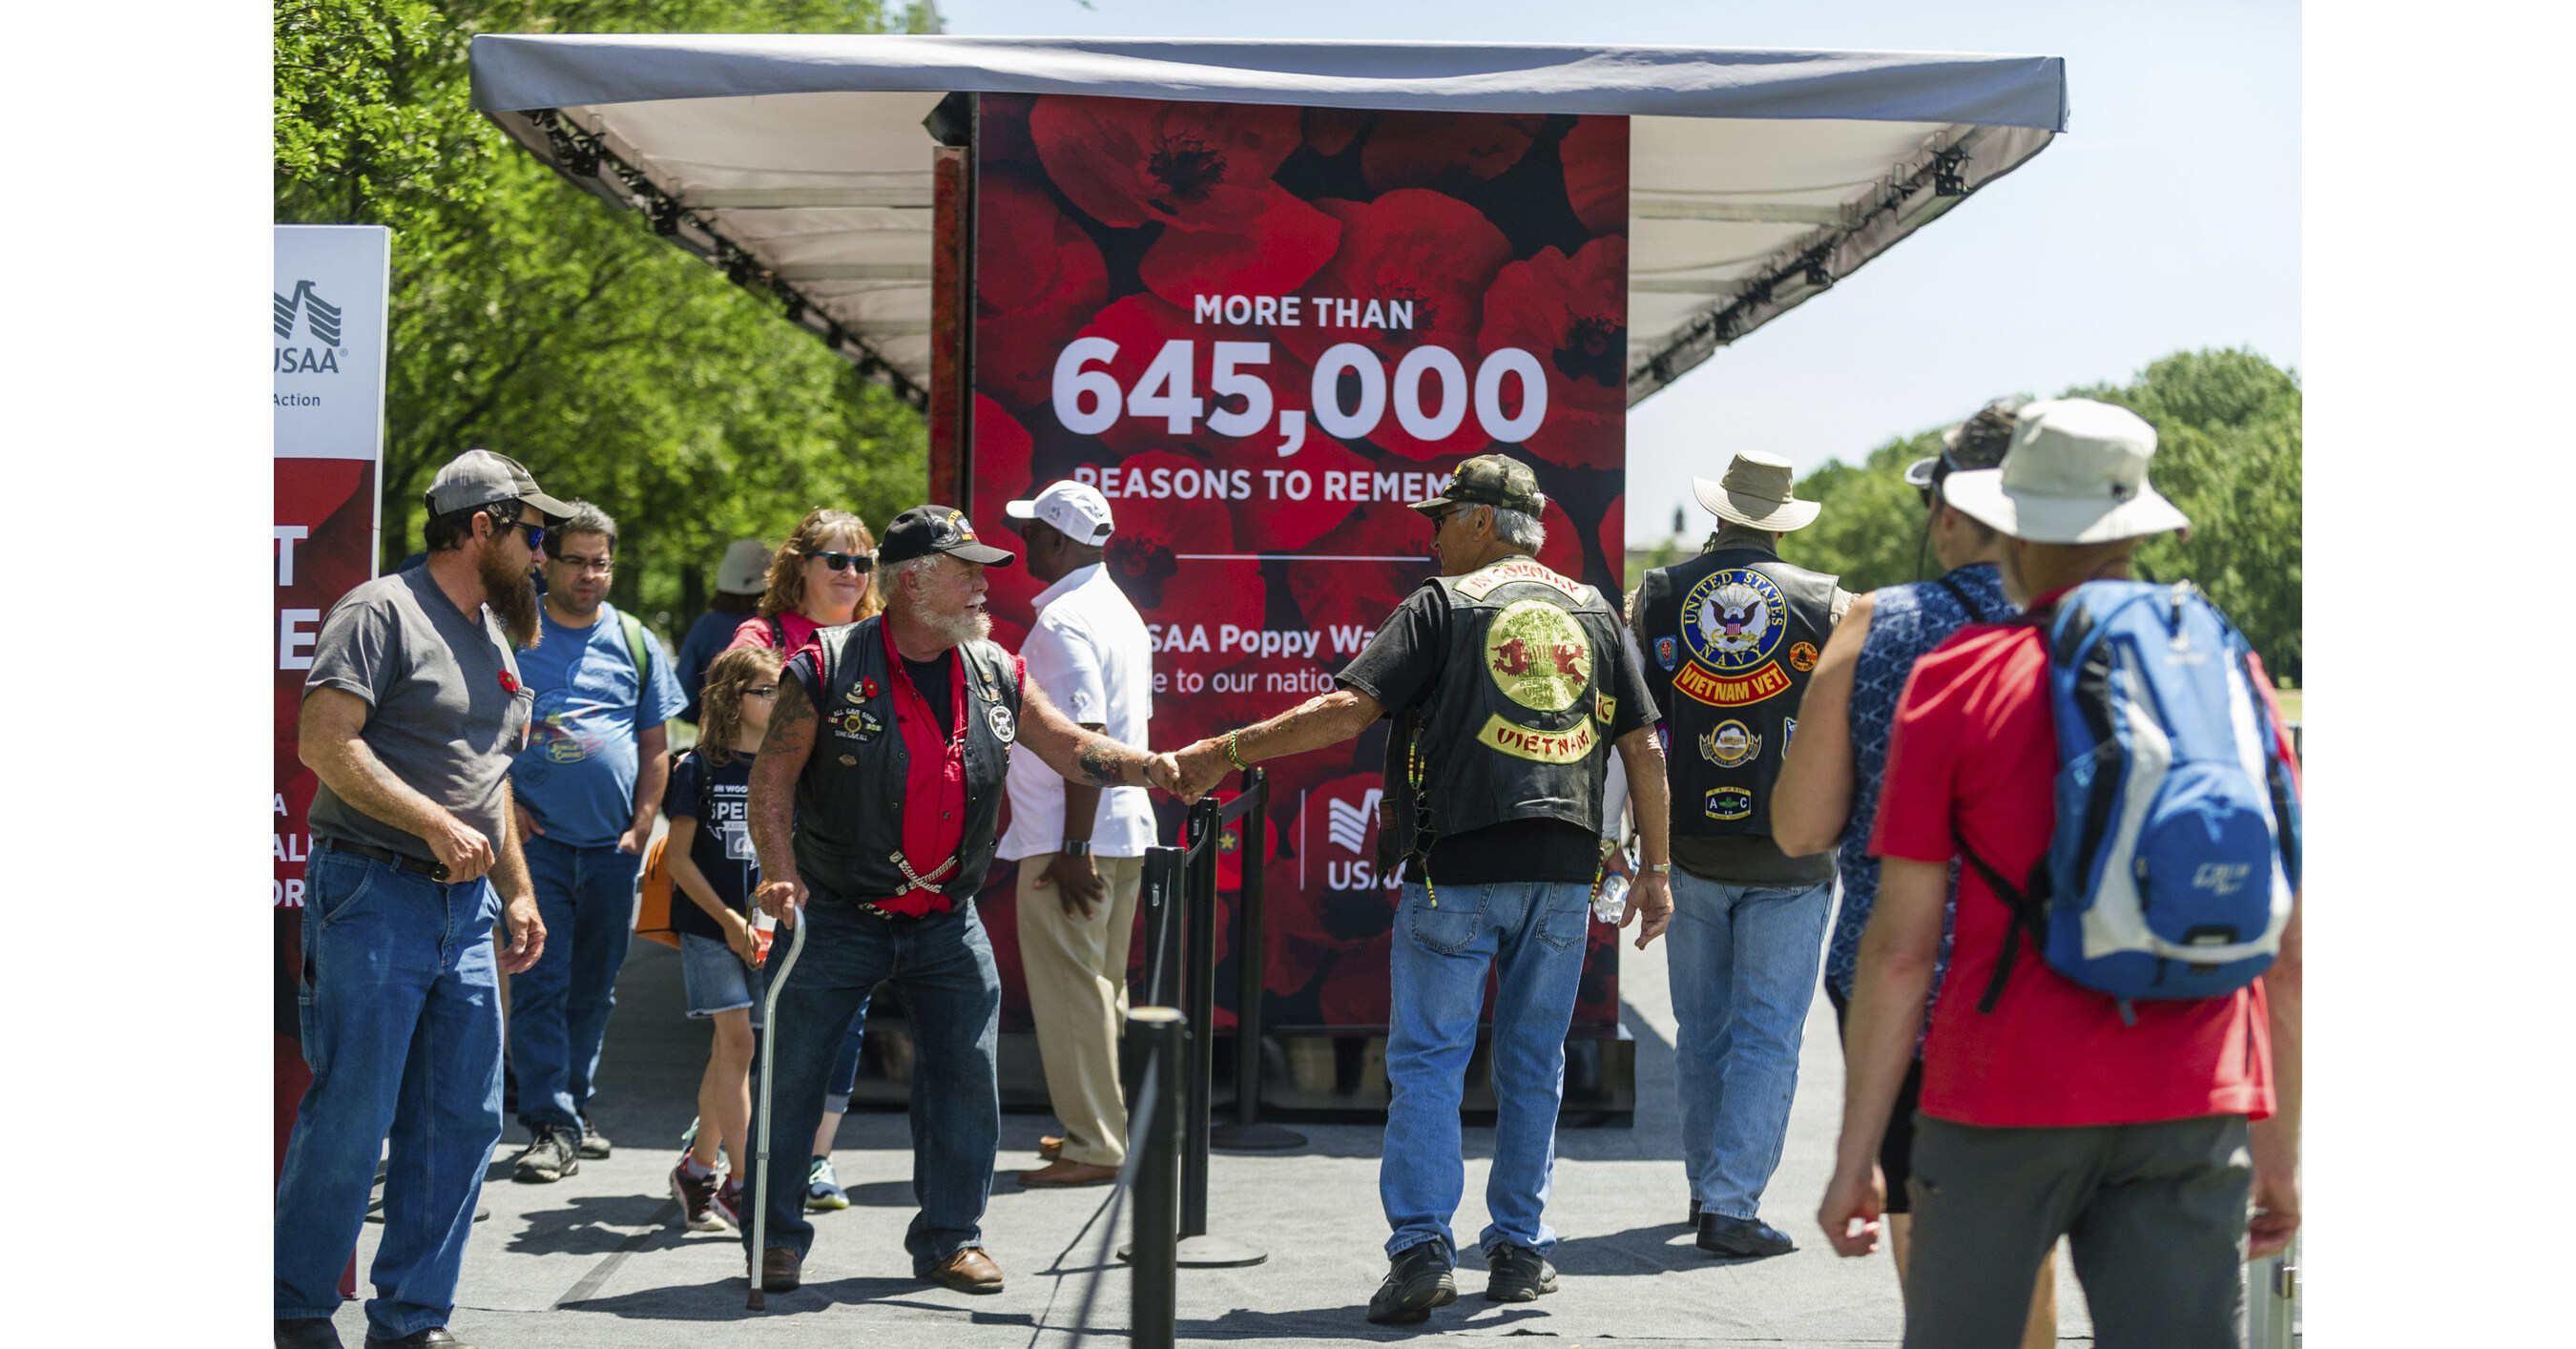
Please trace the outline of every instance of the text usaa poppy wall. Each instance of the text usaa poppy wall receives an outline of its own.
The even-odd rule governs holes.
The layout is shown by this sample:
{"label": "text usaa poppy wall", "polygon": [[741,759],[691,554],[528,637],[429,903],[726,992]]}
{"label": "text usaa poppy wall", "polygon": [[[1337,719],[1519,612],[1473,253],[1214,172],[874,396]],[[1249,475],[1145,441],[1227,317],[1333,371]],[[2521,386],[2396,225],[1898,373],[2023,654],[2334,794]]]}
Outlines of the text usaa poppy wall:
{"label": "text usaa poppy wall", "polygon": [[[972,503],[987,532],[1008,527],[999,506],[1066,477],[1098,486],[1117,517],[1106,563],[1154,634],[1153,747],[1171,748],[1273,715],[1325,689],[1402,598],[1434,572],[1428,522],[1402,504],[1433,495],[1461,459],[1498,451],[1531,465],[1546,496],[1544,564],[1616,596],[1623,543],[1628,127],[1625,117],[1427,113],[984,94],[976,131]],[[1372,1026],[1387,1022],[1393,879],[1374,869],[1384,722],[1353,743],[1273,763],[1266,883],[1268,1026]],[[1006,985],[1006,1025],[1028,1025],[1012,927],[1010,868],[997,867],[984,899]],[[1595,923],[1576,1021],[1616,1024],[1614,931]],[[990,573],[997,640],[1016,646],[1040,584],[1018,567]],[[1231,899],[1217,930],[1220,1004],[1232,1003]],[[1220,884],[1234,886],[1240,857],[1227,853]]]}

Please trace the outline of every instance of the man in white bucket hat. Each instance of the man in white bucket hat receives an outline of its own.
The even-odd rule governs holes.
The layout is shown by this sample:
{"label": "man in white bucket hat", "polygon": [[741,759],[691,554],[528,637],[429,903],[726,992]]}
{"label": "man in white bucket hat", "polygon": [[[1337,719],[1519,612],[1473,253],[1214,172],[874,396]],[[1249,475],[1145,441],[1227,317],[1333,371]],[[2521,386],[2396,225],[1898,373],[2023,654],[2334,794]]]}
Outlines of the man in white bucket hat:
{"label": "man in white bucket hat", "polygon": [[[2296,1230],[2301,920],[2295,897],[2274,963],[2251,985],[2219,997],[2123,1003],[2057,974],[2034,950],[2018,953],[2010,981],[1995,981],[2012,913],[1979,867],[1962,872],[1947,969],[1922,1047],[1923,1077],[1913,1146],[1906,1349],[2012,1344],[2022,1334],[2035,1268],[2062,1234],[2069,1239],[2101,1342],[2237,1346],[2241,1260],[2279,1252]],[[1845,1121],[1819,1222],[1840,1254],[1858,1256],[1874,1248],[1881,1209],[1875,1166],[1882,1132],[1916,1046],[1944,936],[1943,910],[1953,858],[1967,848],[2002,875],[2031,875],[2054,834],[2058,754],[2046,627],[2026,622],[1966,627],[1916,663],[1896,711],[1871,852],[1882,860],[1877,899],[1861,944],[1846,1037]],[[2002,533],[2001,572],[2011,600],[2045,613],[2078,584],[2127,578],[2139,542],[2189,523],[2147,480],[2156,433],[2129,410],[2069,398],[2024,407],[2000,467],[1948,474],[1942,499]],[[2276,707],[2269,718],[2281,762],[2295,765]],[[2256,661],[2249,682],[2271,696]]]}
{"label": "man in white bucket hat", "polygon": [[1795,1249],[1790,1237],[1759,1218],[1760,1198],[1782,1154],[1806,1013],[1815,989],[1836,866],[1830,853],[1792,859],[1771,838],[1770,801],[1803,693],[1829,635],[1853,601],[1833,577],[1786,564],[1777,553],[1782,536],[1813,523],[1822,507],[1794,496],[1792,465],[1776,455],[1737,453],[1720,480],[1695,479],[1697,499],[1722,522],[1700,557],[1644,575],[1630,612],[1650,691],[1662,714],[1670,797],[1673,915],[1668,962],[1677,1021],[1676,1074],[1691,1219],[1700,1249],[1723,1257],[1775,1256]]}

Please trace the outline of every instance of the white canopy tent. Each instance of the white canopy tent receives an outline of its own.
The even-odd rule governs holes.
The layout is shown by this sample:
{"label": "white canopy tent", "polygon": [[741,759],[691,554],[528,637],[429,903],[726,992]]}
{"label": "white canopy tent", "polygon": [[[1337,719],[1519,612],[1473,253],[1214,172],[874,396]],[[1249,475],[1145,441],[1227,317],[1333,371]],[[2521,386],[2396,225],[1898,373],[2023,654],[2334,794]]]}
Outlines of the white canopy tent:
{"label": "white canopy tent", "polygon": [[1633,406],[1726,344],[1813,296],[2042,149],[2066,124],[2063,59],[2043,56],[1814,52],[1647,47],[886,36],[477,36],[471,49],[475,103],[533,153],[607,201],[648,214],[658,232],[786,303],[789,316],[922,405],[931,366],[933,136],[924,123],[951,93],[1050,93],[1377,109],[1628,115],[1631,119],[1629,401]]}

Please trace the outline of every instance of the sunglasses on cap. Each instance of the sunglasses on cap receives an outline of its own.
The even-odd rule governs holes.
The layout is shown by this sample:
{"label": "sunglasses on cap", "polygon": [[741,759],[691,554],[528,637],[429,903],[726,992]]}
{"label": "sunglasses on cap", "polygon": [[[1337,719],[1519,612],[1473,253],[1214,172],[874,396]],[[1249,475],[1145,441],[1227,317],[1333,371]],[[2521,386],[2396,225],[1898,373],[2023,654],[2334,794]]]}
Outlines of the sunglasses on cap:
{"label": "sunglasses on cap", "polygon": [[834,551],[806,552],[803,556],[822,559],[832,571],[854,570],[863,573],[871,571],[876,562],[872,553],[849,553]]}

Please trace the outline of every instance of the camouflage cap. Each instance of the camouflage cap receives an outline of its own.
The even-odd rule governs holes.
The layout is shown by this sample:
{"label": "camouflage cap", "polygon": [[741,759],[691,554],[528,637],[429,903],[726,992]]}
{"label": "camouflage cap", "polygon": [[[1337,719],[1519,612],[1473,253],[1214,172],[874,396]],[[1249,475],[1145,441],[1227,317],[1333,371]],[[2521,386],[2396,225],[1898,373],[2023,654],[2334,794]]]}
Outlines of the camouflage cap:
{"label": "camouflage cap", "polygon": [[1537,486],[1534,473],[1528,466],[1496,453],[1471,458],[1459,464],[1440,495],[1424,501],[1409,503],[1410,509],[1435,518],[1445,507],[1484,504],[1537,516],[1543,511],[1546,499]]}

